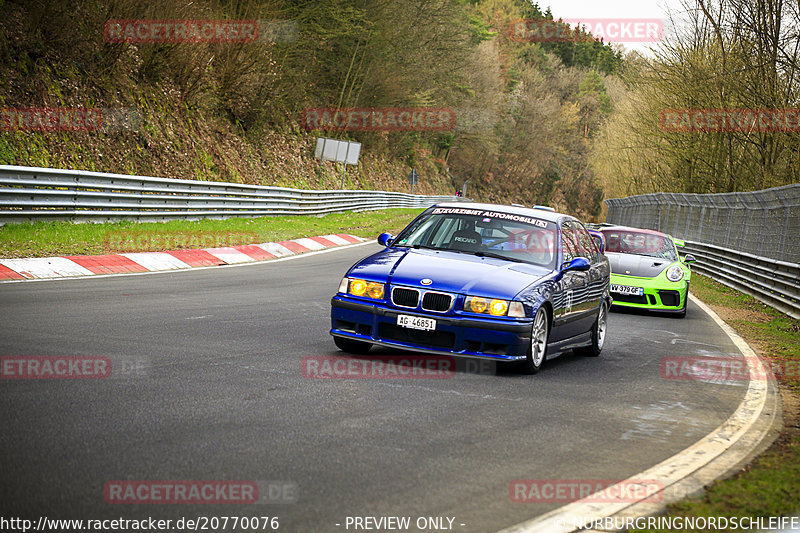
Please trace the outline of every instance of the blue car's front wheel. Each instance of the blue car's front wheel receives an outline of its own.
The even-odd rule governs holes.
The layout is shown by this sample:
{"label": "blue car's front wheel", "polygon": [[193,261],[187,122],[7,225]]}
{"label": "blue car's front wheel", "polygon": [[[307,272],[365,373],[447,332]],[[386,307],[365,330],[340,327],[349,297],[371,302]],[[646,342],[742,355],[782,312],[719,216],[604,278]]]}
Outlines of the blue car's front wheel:
{"label": "blue car's front wheel", "polygon": [[522,364],[522,369],[525,373],[534,374],[539,371],[546,358],[547,342],[549,334],[549,322],[546,310],[541,306],[537,312],[534,319],[531,334],[531,340],[529,345],[526,359]]}

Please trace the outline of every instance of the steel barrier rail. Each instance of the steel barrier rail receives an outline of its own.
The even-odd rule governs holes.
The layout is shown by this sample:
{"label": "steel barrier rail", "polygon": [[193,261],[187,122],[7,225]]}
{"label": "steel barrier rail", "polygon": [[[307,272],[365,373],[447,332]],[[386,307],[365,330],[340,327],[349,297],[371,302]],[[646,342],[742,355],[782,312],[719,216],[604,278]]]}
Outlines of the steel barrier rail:
{"label": "steel barrier rail", "polygon": [[668,193],[655,193],[605,200],[608,207],[607,218],[609,222],[637,227],[653,229],[695,241],[750,253],[756,256],[769,257],[793,263],[800,263],[800,241],[795,237],[800,229],[800,183],[756,191],[712,194]]}
{"label": "steel barrier rail", "polygon": [[685,241],[685,250],[697,257],[697,262],[692,265],[692,269],[728,286],[752,296],[794,318],[800,319],[800,265],[757,256],[751,254],[704,243]]}
{"label": "steel barrier rail", "polygon": [[153,221],[173,219],[222,218],[241,216],[290,215],[316,215],[336,212],[374,210],[393,208],[425,208],[436,203],[463,200],[454,196],[425,196],[396,192],[357,190],[303,190],[290,188],[138,176],[82,171],[0,165],[0,224],[44,220],[99,221],[127,219]]}
{"label": "steel barrier rail", "polygon": [[731,287],[755,297],[794,318],[800,318],[800,241],[796,238],[800,227],[800,183],[757,191],[714,194],[655,193],[605,200],[608,207],[607,221],[616,224],[659,230],[687,240],[686,248],[699,258],[693,269]]}

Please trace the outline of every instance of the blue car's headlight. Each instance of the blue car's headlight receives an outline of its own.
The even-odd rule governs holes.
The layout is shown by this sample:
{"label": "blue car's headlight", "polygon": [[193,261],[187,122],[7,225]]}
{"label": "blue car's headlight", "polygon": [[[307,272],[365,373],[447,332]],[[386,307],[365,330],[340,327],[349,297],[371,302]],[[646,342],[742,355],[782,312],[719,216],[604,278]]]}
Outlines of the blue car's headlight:
{"label": "blue car's headlight", "polygon": [[489,314],[493,316],[507,316],[521,318],[525,317],[525,313],[524,308],[521,302],[498,299],[494,299],[472,296],[468,296],[465,300],[463,310],[469,312],[479,314]]}
{"label": "blue car's headlight", "polygon": [[682,267],[678,265],[674,265],[667,270],[666,276],[669,281],[673,282],[677,282],[681,280],[684,276],[684,272]]}
{"label": "blue car's headlight", "polygon": [[385,290],[385,284],[377,282],[372,282],[359,279],[344,277],[340,283],[339,292],[355,296],[364,297],[379,300],[384,298]]}

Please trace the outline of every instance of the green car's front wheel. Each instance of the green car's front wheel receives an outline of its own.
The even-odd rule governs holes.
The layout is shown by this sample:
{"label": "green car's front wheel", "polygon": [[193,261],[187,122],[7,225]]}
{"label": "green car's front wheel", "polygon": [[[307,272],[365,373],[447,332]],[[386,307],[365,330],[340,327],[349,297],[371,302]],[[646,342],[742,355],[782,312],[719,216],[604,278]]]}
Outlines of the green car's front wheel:
{"label": "green car's front wheel", "polygon": [[684,299],[684,303],[682,308],[679,313],[678,312],[676,316],[680,318],[685,318],[687,309],[689,294],[689,285],[687,282],[686,289],[686,293]]}

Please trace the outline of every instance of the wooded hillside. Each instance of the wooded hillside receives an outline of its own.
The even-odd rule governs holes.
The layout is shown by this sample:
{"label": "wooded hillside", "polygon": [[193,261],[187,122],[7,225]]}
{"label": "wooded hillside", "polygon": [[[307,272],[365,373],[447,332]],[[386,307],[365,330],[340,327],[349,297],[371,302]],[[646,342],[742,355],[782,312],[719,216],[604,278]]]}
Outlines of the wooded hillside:
{"label": "wooded hillside", "polygon": [[[564,42],[526,42],[513,37],[514,21],[553,18],[549,10],[523,0],[270,0],[217,1],[47,0],[0,2],[0,105],[4,110],[24,108],[100,108],[132,113],[137,119],[127,127],[82,131],[48,131],[10,127],[5,119],[0,137],[0,163],[57,167],[312,188],[338,188],[342,168],[313,159],[314,140],[321,135],[362,142],[361,164],[347,170],[347,187],[408,190],[406,176],[413,166],[421,176],[417,192],[451,194],[469,180],[468,195],[479,200],[545,204],[589,218],[600,215],[603,197],[665,189],[716,193],[798,180],[798,133],[722,134],[671,133],[659,128],[658,117],[663,108],[774,106],[797,106],[796,58],[797,8],[781,7],[781,21],[768,0],[757,9],[744,0],[726,1],[724,10],[710,4],[683,36],[663,44],[653,59],[623,52],[577,29],[578,38]],[[302,126],[303,111],[310,108],[388,108],[450,108],[457,120],[454,129],[441,131],[309,131]],[[258,21],[263,39],[230,42],[149,42],[109,39],[108,22],[122,20],[197,20]],[[736,23],[740,15],[756,24]]]}

